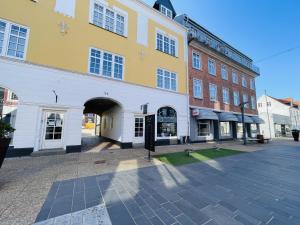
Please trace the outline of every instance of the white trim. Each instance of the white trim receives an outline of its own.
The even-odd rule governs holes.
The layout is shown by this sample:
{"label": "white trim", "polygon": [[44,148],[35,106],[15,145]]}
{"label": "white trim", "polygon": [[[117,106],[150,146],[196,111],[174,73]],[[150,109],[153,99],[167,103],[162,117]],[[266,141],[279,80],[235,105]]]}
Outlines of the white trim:
{"label": "white trim", "polygon": [[[216,84],[210,83],[209,84],[209,96],[210,102],[218,102],[218,86]],[[211,99],[211,92],[210,88],[211,86],[215,86],[215,96],[216,98],[215,99]]]}
{"label": "white trim", "polygon": [[[177,93],[178,91],[178,74],[175,72],[173,72],[169,70],[165,69],[161,67],[158,67],[156,71],[156,87],[159,89],[164,90],[168,90],[168,91]],[[162,87],[158,87],[157,77],[158,75],[158,70],[162,70],[163,72],[163,86],[165,86],[164,83],[164,76],[165,72],[169,72],[170,74],[170,89],[167,89],[163,87],[162,89]],[[171,83],[172,77],[171,79],[172,74],[175,74],[176,76],[176,90],[173,90],[171,86],[172,86]]]}
{"label": "white trim", "polygon": [[[211,75],[216,76],[217,71],[215,70],[217,70],[216,65],[216,61],[214,59],[210,58],[208,58],[207,66],[208,68],[208,73]],[[209,68],[209,63],[210,61],[213,62],[214,66],[214,73],[211,73],[210,68],[209,70],[210,66]]]}
{"label": "white trim", "polygon": [[[223,103],[229,105],[230,103],[230,89],[226,87],[222,87],[222,93]],[[224,91],[227,91],[228,95],[228,101],[226,102],[224,98]]]}
{"label": "white trim", "polygon": [[[108,31],[124,37],[128,37],[128,23],[129,25],[128,18],[128,12],[125,11],[115,6],[109,7],[108,2],[107,2],[103,0],[90,0],[89,15],[89,23]],[[102,26],[100,26],[96,24],[95,25],[93,21],[94,17],[94,5],[97,4],[103,7],[103,21]],[[108,30],[105,28],[106,18],[106,10],[110,10],[110,11],[114,12],[114,18],[113,31]],[[117,27],[117,15],[124,17],[124,34],[119,34],[116,29]]]}
{"label": "white trim", "polygon": [[[159,51],[174,57],[178,57],[178,38],[172,35],[171,35],[164,31],[158,28],[155,28],[155,41],[156,45],[155,46],[155,50]],[[157,48],[158,44],[157,34],[159,34],[163,36],[162,42],[163,46],[162,45],[163,49],[163,50],[160,50]],[[168,53],[164,51],[164,40],[165,37],[169,39],[169,51]],[[175,41],[175,55],[172,55],[171,52],[171,40]]]}
{"label": "white trim", "polygon": [[[202,101],[203,97],[203,81],[201,79],[193,78],[193,97],[197,99],[201,99]],[[194,84],[195,81],[200,81],[201,87],[201,91],[200,95],[202,96],[199,97],[195,96],[195,90],[194,92],[195,86],[194,87],[195,82]]]}
{"label": "white trim", "polygon": [[[27,53],[29,40],[30,28],[26,26],[3,19],[0,18],[0,21],[2,21],[7,24],[6,25],[4,34],[4,38],[3,42],[2,51],[0,54],[0,56],[4,56],[10,58],[20,60],[26,60]],[[11,56],[7,54],[8,50],[10,35],[12,25],[14,25],[27,30],[25,40],[24,51],[23,56],[22,58],[13,56]]]}
{"label": "white trim", "polygon": [[[89,48],[88,65],[88,73],[92,75],[99,76],[115,80],[124,80],[125,72],[125,58],[124,56],[109,52],[110,51],[103,50],[95,47],[91,47]],[[100,59],[99,70],[99,74],[90,72],[91,57],[91,53],[92,49],[99,51],[100,51],[101,54]],[[103,67],[104,53],[111,54],[112,56],[112,60],[111,77],[103,75]],[[114,75],[115,56],[119,57],[123,59],[123,60],[122,79],[115,78]]]}
{"label": "white trim", "polygon": [[[192,52],[192,68],[198,70],[202,71],[203,68],[202,63],[202,54],[199,52],[193,49]],[[198,68],[194,67],[194,54],[198,55],[199,57],[199,66],[201,67]]]}
{"label": "white trim", "polygon": [[[224,80],[228,80],[229,78],[228,72],[228,68],[227,65],[226,65],[222,63],[221,66],[221,78]],[[223,68],[225,68],[226,73],[226,77],[223,77]]]}

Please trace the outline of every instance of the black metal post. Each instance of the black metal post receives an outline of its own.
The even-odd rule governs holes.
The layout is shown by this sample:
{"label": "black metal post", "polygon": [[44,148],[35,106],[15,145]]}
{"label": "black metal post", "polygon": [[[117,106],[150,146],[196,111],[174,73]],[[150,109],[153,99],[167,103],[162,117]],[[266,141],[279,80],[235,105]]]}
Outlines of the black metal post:
{"label": "black metal post", "polygon": [[245,105],[249,103],[247,102],[242,102],[240,105],[242,114],[242,118],[243,130],[243,144],[246,145],[247,145],[246,133],[245,118]]}

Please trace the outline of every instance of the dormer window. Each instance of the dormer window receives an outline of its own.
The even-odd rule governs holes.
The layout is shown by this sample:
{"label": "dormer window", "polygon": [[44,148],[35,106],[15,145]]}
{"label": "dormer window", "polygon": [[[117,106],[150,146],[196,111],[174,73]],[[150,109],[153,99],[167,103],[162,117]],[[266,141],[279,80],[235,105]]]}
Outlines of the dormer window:
{"label": "dormer window", "polygon": [[160,7],[161,14],[162,13],[168,17],[172,19],[173,18],[173,14],[171,10],[162,5]]}

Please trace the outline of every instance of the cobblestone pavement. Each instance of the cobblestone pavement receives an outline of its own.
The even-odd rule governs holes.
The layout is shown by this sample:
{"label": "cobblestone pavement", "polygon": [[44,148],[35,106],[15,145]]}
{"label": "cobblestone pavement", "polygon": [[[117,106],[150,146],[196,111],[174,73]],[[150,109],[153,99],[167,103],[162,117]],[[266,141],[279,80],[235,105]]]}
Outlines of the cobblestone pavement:
{"label": "cobblestone pavement", "polygon": [[[0,172],[0,225],[30,224],[36,220],[41,220],[83,210],[104,203],[110,217],[112,224],[151,224],[210,224],[300,224],[300,197],[299,190],[300,152],[299,145],[289,141],[282,141],[264,145],[245,147],[235,143],[226,143],[221,146],[246,151],[265,150],[216,160],[179,167],[164,165],[156,161],[150,162],[144,161],[145,150],[125,150],[103,151],[99,153],[87,153],[40,157],[30,157],[6,160]],[[157,149],[159,153],[163,153],[183,150],[186,146],[169,146]],[[193,148],[207,148],[211,145],[193,145]],[[60,207],[59,201],[63,202],[65,207]],[[100,164],[93,163],[100,160]]]}

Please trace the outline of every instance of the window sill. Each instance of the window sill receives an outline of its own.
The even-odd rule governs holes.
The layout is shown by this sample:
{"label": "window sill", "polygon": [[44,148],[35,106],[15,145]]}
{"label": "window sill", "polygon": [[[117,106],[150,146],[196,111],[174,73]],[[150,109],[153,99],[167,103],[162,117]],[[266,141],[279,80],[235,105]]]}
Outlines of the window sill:
{"label": "window sill", "polygon": [[109,32],[116,35],[120,37],[127,38],[128,38],[128,36],[122,35],[117,33],[113,31],[108,30],[102,27],[97,25],[90,22],[89,24],[96,27],[108,32]]}
{"label": "window sill", "polygon": [[169,56],[176,58],[180,58],[178,56],[169,54],[170,53],[167,53],[158,49],[156,49],[157,51]]}
{"label": "window sill", "polygon": [[193,69],[199,71],[203,71],[203,69],[201,68],[196,68],[192,66]]}
{"label": "window sill", "polygon": [[197,97],[193,96],[193,98],[199,100],[203,100],[203,97]]}
{"label": "window sill", "polygon": [[216,78],[216,74],[209,73],[209,75],[215,76]]}

